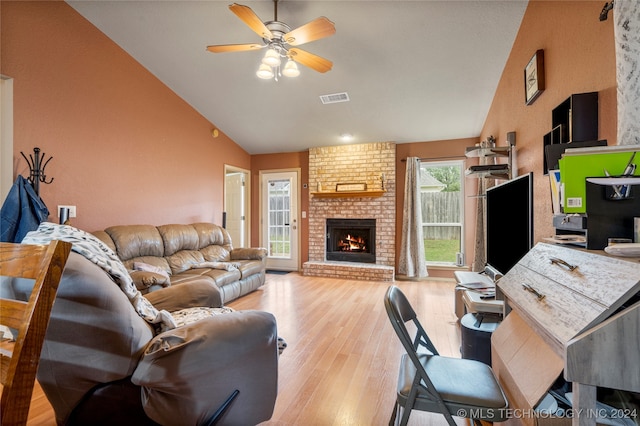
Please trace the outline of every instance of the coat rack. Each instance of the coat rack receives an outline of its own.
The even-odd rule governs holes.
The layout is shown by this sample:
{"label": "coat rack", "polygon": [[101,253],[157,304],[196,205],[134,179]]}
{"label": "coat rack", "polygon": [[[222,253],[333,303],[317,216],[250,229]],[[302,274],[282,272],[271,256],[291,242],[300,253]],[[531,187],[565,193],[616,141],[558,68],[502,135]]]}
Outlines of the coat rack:
{"label": "coat rack", "polygon": [[51,178],[48,182],[45,173],[46,166],[53,157],[51,156],[43,163],[45,153],[40,154],[40,148],[36,147],[35,146],[33,155],[30,154],[28,159],[22,151],[21,154],[28,164],[30,169],[30,174],[28,179],[37,194],[39,195],[39,187],[40,183],[50,184],[55,179]]}

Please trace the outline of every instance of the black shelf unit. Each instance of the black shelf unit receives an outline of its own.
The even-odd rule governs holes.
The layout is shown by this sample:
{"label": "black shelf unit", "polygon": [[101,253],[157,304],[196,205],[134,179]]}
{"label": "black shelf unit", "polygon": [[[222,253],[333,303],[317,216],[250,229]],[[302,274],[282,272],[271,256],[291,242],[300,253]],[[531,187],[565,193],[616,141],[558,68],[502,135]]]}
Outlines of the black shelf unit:
{"label": "black shelf unit", "polygon": [[546,152],[546,147],[553,144],[569,144],[573,142],[598,141],[598,92],[589,92],[587,93],[572,94],[564,101],[552,110],[552,130],[543,136],[543,171],[545,175],[548,174],[548,170]]}
{"label": "black shelf unit", "polygon": [[561,126],[560,133],[561,138],[560,143],[567,143],[577,141],[598,140],[598,92],[592,92],[572,95],[552,110],[552,129]]}
{"label": "black shelf unit", "polygon": [[[480,147],[476,146],[467,148],[464,155],[468,158],[494,157],[494,164],[470,166],[465,172],[466,176],[483,178],[504,179],[511,180],[513,172],[512,167],[514,151],[515,137],[515,132],[512,132],[514,136],[510,136],[513,142],[509,142],[509,146],[494,147]],[[507,163],[496,163],[495,159],[501,157],[507,157]]]}

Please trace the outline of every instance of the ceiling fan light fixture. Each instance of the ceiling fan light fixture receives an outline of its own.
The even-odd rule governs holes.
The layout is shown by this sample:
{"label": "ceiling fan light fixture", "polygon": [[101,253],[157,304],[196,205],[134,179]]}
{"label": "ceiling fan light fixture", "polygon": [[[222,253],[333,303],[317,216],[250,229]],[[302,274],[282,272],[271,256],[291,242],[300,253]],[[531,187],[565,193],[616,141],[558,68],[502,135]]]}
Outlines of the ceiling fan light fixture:
{"label": "ceiling fan light fixture", "polygon": [[262,59],[262,63],[267,65],[273,67],[279,66],[281,64],[281,60],[280,55],[274,48],[269,48],[266,52],[264,58]]}
{"label": "ceiling fan light fixture", "polygon": [[262,63],[259,67],[258,71],[256,73],[257,76],[262,79],[270,79],[274,77],[274,74],[272,69],[269,65],[263,64]]}
{"label": "ceiling fan light fixture", "polygon": [[[261,65],[256,73],[259,78],[266,79],[275,78],[276,82],[280,76],[294,77],[299,76],[298,63],[321,73],[331,70],[333,63],[326,59],[298,48],[297,46],[327,37],[335,34],[335,24],[325,17],[320,17],[292,30],[286,23],[278,21],[277,14],[277,4],[279,0],[273,0],[275,9],[274,20],[265,22],[257,16],[250,7],[234,3],[229,5],[229,9],[255,33],[261,37],[264,44],[251,43],[237,44],[211,45],[207,46],[207,51],[214,53],[229,52],[240,52],[268,48],[261,61]],[[282,58],[289,58],[287,66],[281,71]],[[291,60],[295,55],[296,63]],[[295,46],[289,49],[288,45]]]}
{"label": "ceiling fan light fixture", "polygon": [[287,77],[296,77],[300,75],[300,72],[295,61],[289,59],[284,68],[282,72],[283,75]]}

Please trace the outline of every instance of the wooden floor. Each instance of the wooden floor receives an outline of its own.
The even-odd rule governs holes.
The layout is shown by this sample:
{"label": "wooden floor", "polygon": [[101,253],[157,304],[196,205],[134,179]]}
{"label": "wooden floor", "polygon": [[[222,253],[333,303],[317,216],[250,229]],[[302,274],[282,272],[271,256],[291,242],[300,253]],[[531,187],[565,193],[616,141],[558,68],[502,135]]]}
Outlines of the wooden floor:
{"label": "wooden floor", "polygon": [[[398,365],[402,350],[389,322],[383,304],[383,296],[390,283],[307,277],[303,277],[295,272],[284,275],[268,274],[266,284],[261,289],[228,304],[237,310],[256,309],[272,312],[277,319],[279,335],[289,344],[279,360],[279,393],[273,416],[264,426],[298,425],[387,425],[394,403]],[[422,282],[395,281],[406,294],[441,354],[459,357],[460,335],[454,312],[454,282],[433,280]],[[38,386],[34,394],[28,425],[55,426],[53,411]],[[414,411],[410,419],[409,425],[437,426],[446,424],[443,417]],[[460,425],[468,425],[466,421],[458,419]]]}

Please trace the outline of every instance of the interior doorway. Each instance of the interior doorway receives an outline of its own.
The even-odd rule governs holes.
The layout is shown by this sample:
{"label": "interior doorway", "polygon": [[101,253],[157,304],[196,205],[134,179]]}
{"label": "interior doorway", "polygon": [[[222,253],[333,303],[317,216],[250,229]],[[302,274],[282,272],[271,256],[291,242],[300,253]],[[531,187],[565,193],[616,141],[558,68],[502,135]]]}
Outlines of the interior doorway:
{"label": "interior doorway", "polygon": [[249,214],[250,210],[250,190],[249,186],[250,180],[250,171],[229,165],[225,165],[224,206],[224,225],[231,237],[231,240],[234,248],[248,247],[250,239],[250,230],[249,226],[250,220]]}
{"label": "interior doorway", "polygon": [[267,248],[267,269],[290,271],[299,271],[299,240],[300,236],[299,227],[299,193],[298,186],[300,169],[293,169],[268,172],[260,171],[260,183],[261,187],[260,196],[261,207],[260,234],[260,245]]}

